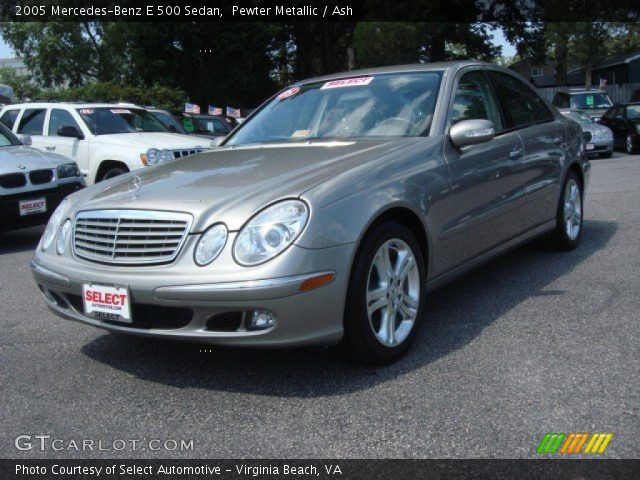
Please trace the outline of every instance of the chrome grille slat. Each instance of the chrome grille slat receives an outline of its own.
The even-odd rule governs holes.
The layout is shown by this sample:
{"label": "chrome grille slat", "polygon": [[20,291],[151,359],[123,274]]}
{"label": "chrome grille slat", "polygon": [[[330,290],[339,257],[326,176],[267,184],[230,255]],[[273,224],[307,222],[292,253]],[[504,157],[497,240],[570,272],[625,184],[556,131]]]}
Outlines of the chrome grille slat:
{"label": "chrome grille slat", "polygon": [[191,215],[183,213],[136,210],[96,210],[77,213],[74,224],[73,241],[74,253],[79,257],[100,263],[134,265],[168,263],[175,259],[188,236],[192,219]]}

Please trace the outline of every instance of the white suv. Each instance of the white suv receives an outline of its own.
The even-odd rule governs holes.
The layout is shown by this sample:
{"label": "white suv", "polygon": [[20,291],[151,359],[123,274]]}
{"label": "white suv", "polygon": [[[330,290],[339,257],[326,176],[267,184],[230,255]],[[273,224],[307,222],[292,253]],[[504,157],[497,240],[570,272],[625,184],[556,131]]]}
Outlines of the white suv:
{"label": "white suv", "polygon": [[32,146],[44,151],[57,153],[75,161],[89,184],[110,178],[148,165],[152,165],[209,149],[213,145],[206,139],[173,133],[144,109],[130,104],[74,103],[57,103],[28,103],[5,106],[0,112],[0,121],[16,134],[31,137]]}

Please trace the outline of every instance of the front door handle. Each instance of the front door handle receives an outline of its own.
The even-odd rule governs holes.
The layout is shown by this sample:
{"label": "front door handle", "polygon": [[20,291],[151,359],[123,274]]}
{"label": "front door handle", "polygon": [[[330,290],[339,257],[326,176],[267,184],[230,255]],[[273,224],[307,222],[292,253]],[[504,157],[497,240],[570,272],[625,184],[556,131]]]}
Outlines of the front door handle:
{"label": "front door handle", "polygon": [[525,151],[521,148],[515,147],[510,153],[509,155],[510,159],[515,159],[520,157],[523,156],[524,152]]}
{"label": "front door handle", "polygon": [[49,146],[45,146],[46,150],[50,151],[54,151],[56,148],[56,146],[51,146],[51,145]]}

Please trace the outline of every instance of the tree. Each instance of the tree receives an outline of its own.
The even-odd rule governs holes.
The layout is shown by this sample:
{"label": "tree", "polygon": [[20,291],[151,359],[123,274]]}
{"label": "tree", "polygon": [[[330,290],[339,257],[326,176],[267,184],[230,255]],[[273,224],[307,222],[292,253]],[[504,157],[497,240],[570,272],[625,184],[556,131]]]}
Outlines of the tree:
{"label": "tree", "polygon": [[571,35],[569,42],[569,59],[584,70],[585,74],[585,85],[592,86],[592,69],[595,64],[609,53],[608,44],[611,37],[608,23],[575,23]]}
{"label": "tree", "polygon": [[123,38],[120,32],[122,25],[99,22],[15,22],[0,24],[0,32],[4,39],[23,60],[38,82],[46,86],[66,84],[72,86],[80,85],[88,81],[111,81],[121,79],[127,67]]}
{"label": "tree", "polygon": [[357,24],[354,34],[357,67],[364,67],[396,64],[401,63],[429,62],[459,59],[473,59],[491,61],[500,54],[501,48],[492,44],[491,32],[492,28],[490,24],[448,23],[422,22],[414,23],[402,22],[397,23],[375,22],[367,22]]}
{"label": "tree", "polygon": [[38,91],[38,87],[31,82],[28,76],[17,74],[15,70],[10,68],[0,68],[0,84],[4,84],[13,88],[15,100],[23,100],[32,99]]}

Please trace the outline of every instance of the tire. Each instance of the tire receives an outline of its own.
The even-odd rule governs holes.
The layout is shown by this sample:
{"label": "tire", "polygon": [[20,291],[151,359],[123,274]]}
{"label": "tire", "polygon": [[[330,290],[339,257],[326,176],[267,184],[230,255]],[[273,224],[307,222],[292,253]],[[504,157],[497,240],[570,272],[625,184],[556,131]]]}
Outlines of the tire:
{"label": "tire", "polygon": [[[543,245],[549,249],[560,251],[568,251],[574,249],[580,242],[583,230],[583,187],[579,177],[574,171],[570,170],[567,175],[563,185],[557,212],[556,221],[556,226],[553,232],[544,238]],[[577,187],[577,195],[573,193]],[[567,224],[571,218],[571,225]]]}
{"label": "tire", "polygon": [[605,153],[600,153],[599,156],[601,158],[611,158],[613,154],[613,152],[607,152]]}
{"label": "tire", "polygon": [[98,181],[108,180],[109,179],[129,172],[129,170],[124,167],[116,167],[118,166],[109,168],[103,172]]}
{"label": "tire", "polygon": [[[405,354],[415,337],[425,309],[425,295],[426,271],[423,254],[415,237],[408,228],[397,222],[389,221],[374,227],[361,242],[353,263],[347,294],[344,317],[344,336],[337,349],[348,359],[358,364],[372,366],[388,364]],[[401,266],[405,267],[406,275],[397,274]],[[394,271],[390,278],[381,271]],[[385,324],[394,328],[384,328]],[[383,255],[384,251],[388,252],[388,256]],[[392,322],[386,321],[393,316]],[[374,307],[369,311],[369,305]]]}
{"label": "tire", "polygon": [[636,143],[637,143],[635,139],[632,135],[628,135],[626,138],[625,147],[626,152],[630,155],[634,154],[638,152],[638,147]]}

